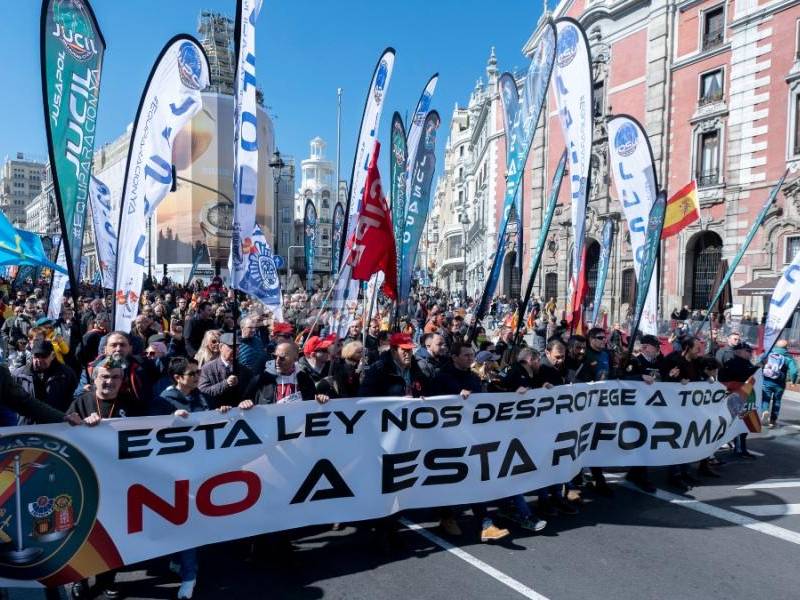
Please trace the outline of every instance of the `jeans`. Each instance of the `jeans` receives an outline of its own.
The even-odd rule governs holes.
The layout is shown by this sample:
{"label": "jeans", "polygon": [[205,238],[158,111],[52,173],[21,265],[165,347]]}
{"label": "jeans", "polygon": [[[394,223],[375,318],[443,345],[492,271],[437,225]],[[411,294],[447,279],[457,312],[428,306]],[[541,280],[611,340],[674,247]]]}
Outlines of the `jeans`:
{"label": "jeans", "polygon": [[739,454],[748,452],[746,443],[747,433],[743,433],[734,438],[734,453]]}
{"label": "jeans", "polygon": [[196,580],[198,571],[197,548],[191,548],[177,553],[175,557],[180,566],[180,573],[181,581],[183,582]]}
{"label": "jeans", "polygon": [[[770,411],[770,422],[775,422],[777,421],[781,406],[781,402],[785,389],[784,387],[774,386],[765,382],[762,389],[761,412]],[[770,410],[770,401],[772,401],[772,406]]]}

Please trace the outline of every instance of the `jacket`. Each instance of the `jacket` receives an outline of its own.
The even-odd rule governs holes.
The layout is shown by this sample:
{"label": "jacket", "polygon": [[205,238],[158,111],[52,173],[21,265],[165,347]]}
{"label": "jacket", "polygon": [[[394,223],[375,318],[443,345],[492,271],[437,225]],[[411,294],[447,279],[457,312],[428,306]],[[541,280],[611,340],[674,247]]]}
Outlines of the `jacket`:
{"label": "jacket", "polygon": [[438,375],[450,362],[449,357],[438,357],[431,355],[427,348],[421,346],[415,354],[416,361],[419,368],[428,380],[432,382]]}
{"label": "jacket", "polygon": [[186,341],[186,349],[188,356],[194,357],[199,349],[206,332],[215,328],[215,323],[213,319],[201,319],[194,317],[185,322],[184,337]]}
{"label": "jacket", "polygon": [[[250,399],[257,404],[274,404],[276,400],[277,377],[278,377],[274,361],[270,361],[266,365],[265,369],[256,377],[251,378],[250,382],[245,391],[241,399]],[[313,400],[316,395],[316,388],[314,382],[309,374],[295,366],[297,382],[297,392],[299,392],[304,400]]]}
{"label": "jacket", "polygon": [[[796,382],[798,377],[798,370],[794,359],[785,347],[775,347],[759,361],[765,363],[763,368],[764,378],[764,384],[773,387],[782,388],[786,386],[787,380],[791,382]],[[770,355],[777,355],[771,359]]]}
{"label": "jacket", "polygon": [[[680,351],[674,351],[664,358],[661,364],[660,369],[661,381],[668,382],[678,382],[684,379],[691,381],[697,382],[705,380],[705,374],[703,373],[698,360],[688,361]],[[669,375],[670,371],[676,367],[681,371],[676,378]],[[721,371],[719,381],[723,381]]]}
{"label": "jacket", "polygon": [[[66,411],[72,400],[72,395],[77,385],[77,377],[70,368],[61,364],[54,360],[48,369],[41,374],[44,385],[45,398],[37,398],[60,411]],[[36,380],[40,375],[34,372],[31,365],[26,365],[14,370],[13,375],[15,380],[32,398],[36,398],[35,384]],[[37,421],[27,418],[23,424],[31,424]]]}
{"label": "jacket", "polygon": [[375,397],[394,396],[401,397],[409,395],[416,397],[424,396],[424,387],[426,383],[426,379],[419,367],[416,360],[412,358],[411,364],[408,370],[409,381],[407,386],[406,381],[393,359],[390,351],[385,351],[379,357],[378,361],[368,367],[364,373],[358,395],[366,397]]}
{"label": "jacket", "polygon": [[76,412],[81,418],[85,418],[89,416],[93,413],[99,413],[102,418],[117,418],[147,416],[149,408],[149,405],[143,405],[130,396],[120,394],[113,400],[101,400],[96,398],[93,390],[89,390],[84,392],[72,402],[68,410],[69,413]]}
{"label": "jacket", "polygon": [[323,366],[322,371],[316,371],[309,362],[305,356],[303,356],[297,361],[296,365],[299,370],[303,371],[309,375],[315,384],[320,381],[329,374],[330,366],[330,362],[325,363]]}
{"label": "jacket", "polygon": [[260,338],[255,335],[248,338],[239,338],[238,352],[237,356],[239,363],[243,365],[253,373],[259,373],[264,369],[267,358],[267,354],[264,346]]}
{"label": "jacket", "polygon": [[168,415],[173,413],[178,410],[185,410],[191,413],[208,410],[208,404],[202,393],[197,389],[192,392],[189,397],[185,396],[181,391],[174,386],[170,386],[161,393],[154,401],[150,409],[150,414],[155,415]]}
{"label": "jacket", "polygon": [[198,389],[206,396],[210,408],[218,408],[222,406],[236,406],[246,397],[241,393],[245,390],[243,382],[252,380],[252,373],[240,363],[238,376],[239,382],[234,386],[228,386],[226,381],[228,376],[233,374],[232,366],[227,368],[220,357],[202,365]]}
{"label": "jacket", "polygon": [[520,362],[515,362],[509,366],[502,378],[502,387],[507,391],[515,391],[521,387],[532,389],[541,388],[545,382],[549,382],[553,377],[545,378],[548,372],[542,373],[540,364],[539,370],[531,376]]}
{"label": "jacket", "polygon": [[3,406],[20,415],[28,418],[37,423],[61,423],[65,417],[64,413],[49,405],[34,398],[15,382],[9,370],[4,366],[0,366],[0,402]]}
{"label": "jacket", "polygon": [[452,365],[448,365],[445,369],[442,369],[436,377],[432,384],[433,395],[443,395],[458,394],[463,390],[468,390],[476,393],[483,392],[483,385],[481,379],[474,373],[470,370],[463,371],[456,368]]}

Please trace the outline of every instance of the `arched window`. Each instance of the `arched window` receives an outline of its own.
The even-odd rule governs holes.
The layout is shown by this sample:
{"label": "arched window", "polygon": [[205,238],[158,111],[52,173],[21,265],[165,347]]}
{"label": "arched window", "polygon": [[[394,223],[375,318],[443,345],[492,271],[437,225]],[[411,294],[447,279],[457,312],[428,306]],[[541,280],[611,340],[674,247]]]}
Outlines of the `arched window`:
{"label": "arched window", "polygon": [[587,308],[594,300],[595,292],[596,291],[600,253],[600,244],[595,240],[587,239],[585,267],[586,271],[587,289],[584,304]]}
{"label": "arched window", "polygon": [[637,284],[635,272],[634,268],[629,268],[622,271],[621,299],[621,303],[625,304],[634,305],[637,291]]}
{"label": "arched window", "polygon": [[543,298],[546,303],[552,298],[558,298],[558,274],[553,272],[545,274],[544,298]]}
{"label": "arched window", "polygon": [[715,291],[714,284],[722,257],[722,241],[719,235],[711,231],[702,231],[691,238],[687,245],[686,257],[685,302],[694,310],[698,309],[702,310],[706,309],[711,298]]}
{"label": "arched window", "polygon": [[504,286],[503,293],[509,298],[519,298],[521,290],[521,276],[517,258],[517,251],[512,251],[507,253],[504,262]]}

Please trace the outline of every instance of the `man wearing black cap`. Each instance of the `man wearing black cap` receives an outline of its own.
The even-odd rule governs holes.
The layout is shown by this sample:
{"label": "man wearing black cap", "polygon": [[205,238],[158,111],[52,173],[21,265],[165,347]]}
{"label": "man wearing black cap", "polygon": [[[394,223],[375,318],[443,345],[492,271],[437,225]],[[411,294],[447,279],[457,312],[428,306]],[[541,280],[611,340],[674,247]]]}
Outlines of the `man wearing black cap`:
{"label": "man wearing black cap", "polygon": [[[77,385],[77,378],[74,372],[68,367],[58,362],[55,358],[55,351],[50,341],[44,340],[38,340],[33,343],[31,350],[32,358],[30,363],[14,370],[13,375],[15,381],[28,393],[30,397],[45,403],[57,410],[64,412],[69,406],[72,400],[72,395]],[[38,422],[34,419],[27,418],[20,424],[32,424]]]}
{"label": "man wearing black cap", "polygon": [[252,376],[251,372],[241,364],[238,365],[238,374],[235,374],[234,361],[235,361],[234,338],[232,333],[225,333],[220,336],[220,356],[202,366],[198,389],[207,397],[210,406],[214,408],[238,406],[244,397],[243,393]]}

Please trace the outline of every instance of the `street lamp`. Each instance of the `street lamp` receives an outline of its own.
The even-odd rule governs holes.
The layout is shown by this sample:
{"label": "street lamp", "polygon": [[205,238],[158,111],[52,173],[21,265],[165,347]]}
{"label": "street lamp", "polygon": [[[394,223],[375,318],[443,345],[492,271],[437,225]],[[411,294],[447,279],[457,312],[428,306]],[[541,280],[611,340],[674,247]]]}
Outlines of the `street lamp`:
{"label": "street lamp", "polygon": [[465,212],[460,214],[459,219],[462,225],[463,233],[462,242],[464,262],[462,280],[462,299],[465,306],[467,301],[467,245],[466,241],[468,228],[470,224],[470,220],[467,213]]}
{"label": "street lamp", "polygon": [[273,230],[275,233],[274,246],[277,254],[280,254],[280,249],[278,225],[280,221],[280,212],[281,208],[279,200],[279,184],[283,176],[283,170],[286,165],[277,147],[268,165],[272,170],[272,174],[274,182],[274,188],[275,192],[274,203],[275,208],[274,213],[274,225]]}

